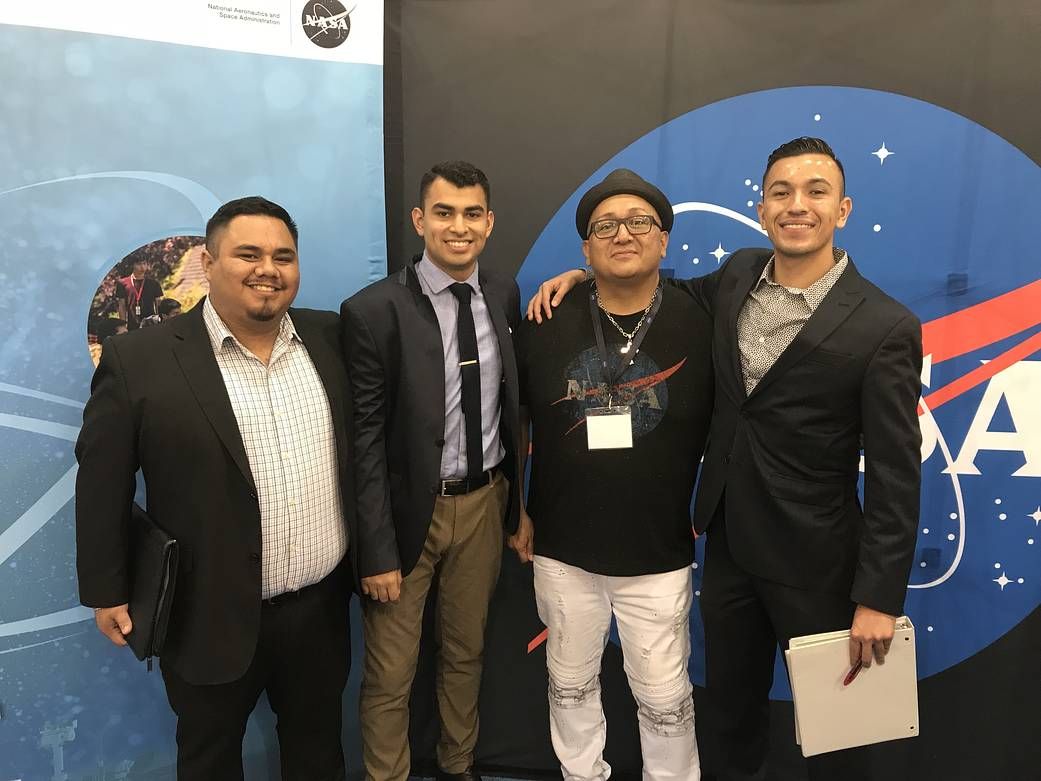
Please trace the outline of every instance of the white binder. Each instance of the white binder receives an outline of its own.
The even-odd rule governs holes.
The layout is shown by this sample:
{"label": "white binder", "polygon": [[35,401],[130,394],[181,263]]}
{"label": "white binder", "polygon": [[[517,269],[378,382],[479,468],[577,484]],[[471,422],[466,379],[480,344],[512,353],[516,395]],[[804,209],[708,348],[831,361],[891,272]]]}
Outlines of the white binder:
{"label": "white binder", "polygon": [[907,616],[897,619],[894,637],[884,664],[873,663],[870,668],[862,669],[848,686],[842,685],[849,671],[849,630],[792,638],[785,653],[795,708],[796,740],[805,756],[896,739],[917,736],[919,728],[915,643],[913,626]]}

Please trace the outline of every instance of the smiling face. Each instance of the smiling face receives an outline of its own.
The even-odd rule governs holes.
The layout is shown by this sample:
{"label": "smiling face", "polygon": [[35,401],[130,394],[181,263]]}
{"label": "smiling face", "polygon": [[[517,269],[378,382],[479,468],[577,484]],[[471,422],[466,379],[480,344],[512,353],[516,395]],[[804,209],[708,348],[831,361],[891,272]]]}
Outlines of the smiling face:
{"label": "smiling face", "polygon": [[441,177],[436,177],[427,190],[421,207],[414,208],[411,215],[416,233],[424,239],[426,254],[433,263],[455,279],[462,281],[471,275],[493,227],[494,215],[488,208],[485,192],[480,185],[457,187]]}
{"label": "smiling face", "polygon": [[778,159],[768,170],[764,179],[763,200],[757,205],[760,223],[767,233],[778,257],[783,260],[799,260],[814,261],[831,258],[835,231],[845,225],[852,208],[851,199],[843,194],[843,177],[833,159],[824,154],[805,154]]}
{"label": "smiling face", "polygon": [[254,330],[260,324],[279,321],[294,299],[299,287],[299,269],[296,244],[286,224],[278,218],[262,215],[240,215],[232,219],[216,238],[216,258],[205,248],[202,254],[203,267],[209,284],[209,300],[233,333],[238,326]]}
{"label": "smiling face", "polygon": [[610,197],[598,204],[591,214],[590,225],[605,219],[623,220],[633,215],[650,215],[656,223],[648,233],[633,236],[623,221],[618,227],[618,231],[613,237],[602,239],[592,235],[582,243],[583,252],[598,279],[621,282],[643,280],[658,273],[661,260],[665,257],[668,241],[668,233],[659,229],[660,218],[650,203],[639,196],[623,194]]}

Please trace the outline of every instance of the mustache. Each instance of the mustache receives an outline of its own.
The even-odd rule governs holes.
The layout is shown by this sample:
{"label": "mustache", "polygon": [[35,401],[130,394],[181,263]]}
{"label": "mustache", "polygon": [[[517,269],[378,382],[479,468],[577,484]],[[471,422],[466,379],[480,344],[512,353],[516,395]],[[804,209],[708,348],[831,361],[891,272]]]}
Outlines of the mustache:
{"label": "mustache", "polygon": [[283,286],[279,283],[271,280],[250,278],[243,283],[249,285],[256,284],[268,286],[277,289],[283,289]]}

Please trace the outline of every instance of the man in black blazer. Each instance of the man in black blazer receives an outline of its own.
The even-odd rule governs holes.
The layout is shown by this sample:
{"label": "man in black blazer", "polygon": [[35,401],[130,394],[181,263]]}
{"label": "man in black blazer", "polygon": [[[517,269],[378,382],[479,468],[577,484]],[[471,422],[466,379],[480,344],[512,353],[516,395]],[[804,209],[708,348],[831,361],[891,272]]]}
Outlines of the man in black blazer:
{"label": "man in black blazer", "polygon": [[179,541],[180,561],[167,638],[160,660],[169,701],[177,716],[178,778],[186,781],[242,779],[241,746],[248,718],[263,690],[277,716],[283,779],[301,781],[344,779],[345,770],[340,738],[341,698],[349,667],[347,547],[353,510],[352,475],[348,466],[349,390],[339,342],[339,318],[333,313],[289,308],[299,287],[296,226],[283,207],[253,196],[224,204],[208,222],[203,260],[210,295],[181,318],[106,341],[76,448],[79,465],[76,490],[77,560],[81,601],[94,608],[99,629],[118,646],[133,628],[128,611],[129,524],[138,468],[144,477],[149,517]]}
{"label": "man in black blazer", "polygon": [[[822,139],[799,138],[777,148],[767,162],[758,214],[774,250],[739,250],[714,274],[678,283],[713,313],[714,411],[694,511],[695,530],[708,535],[700,603],[705,628],[707,686],[713,708],[703,723],[715,733],[717,748],[718,779],[749,781],[767,778],[768,699],[777,644],[786,649],[791,637],[850,627],[850,665],[883,663],[903,601],[914,550],[919,511],[921,434],[917,414],[922,356],[920,323],[913,313],[863,278],[845,252],[834,246],[834,231],[844,226],[852,209],[841,164]],[[813,756],[807,763],[811,780],[871,778],[862,750]],[[862,452],[865,467],[863,508],[856,491]]]}
{"label": "man in black blazer", "polygon": [[364,760],[369,780],[404,781],[410,770],[408,698],[417,662],[423,610],[432,580],[438,580],[438,697],[441,731],[437,752],[440,778],[472,779],[478,725],[477,706],[488,605],[498,576],[503,542],[503,518],[511,535],[517,525],[516,460],[518,381],[511,336],[519,317],[519,292],[514,280],[477,263],[493,224],[487,177],[468,162],[436,164],[421,180],[420,205],[411,212],[414,226],[426,248],[400,271],[358,292],[341,306],[344,340],[354,397],[358,502],[357,564],[363,593],[366,650],[360,707]]}

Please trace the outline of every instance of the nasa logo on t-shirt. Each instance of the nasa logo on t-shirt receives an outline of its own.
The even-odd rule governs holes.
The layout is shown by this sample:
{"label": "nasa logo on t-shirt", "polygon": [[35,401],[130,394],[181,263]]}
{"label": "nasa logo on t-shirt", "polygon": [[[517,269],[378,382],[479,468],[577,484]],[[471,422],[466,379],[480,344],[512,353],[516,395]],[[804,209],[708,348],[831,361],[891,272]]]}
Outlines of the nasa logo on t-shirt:
{"label": "nasa logo on t-shirt", "polygon": [[[895,94],[855,88],[799,87],[764,91],[732,98],[683,114],[642,137],[589,174],[551,220],[531,250],[517,278],[528,295],[539,281],[563,271],[560,259],[575,255],[574,213],[580,195],[616,167],[629,167],[657,184],[672,201],[676,218],[663,268],[682,278],[710,273],[739,247],[769,246],[756,213],[766,159],[775,147],[798,136],[818,136],[830,142],[844,166],[853,208],[848,225],[835,236],[865,277],[912,309],[923,322],[922,507],[905,611],[917,628],[919,670],[926,677],[970,657],[1014,627],[1041,603],[1041,362],[1041,286],[1033,224],[1041,208],[1041,168],[1008,142],[976,123],[932,104]],[[697,683],[704,680],[699,610],[692,610],[692,672]],[[778,675],[775,695],[787,696],[785,675]],[[694,565],[694,588],[700,588],[701,564]]]}

